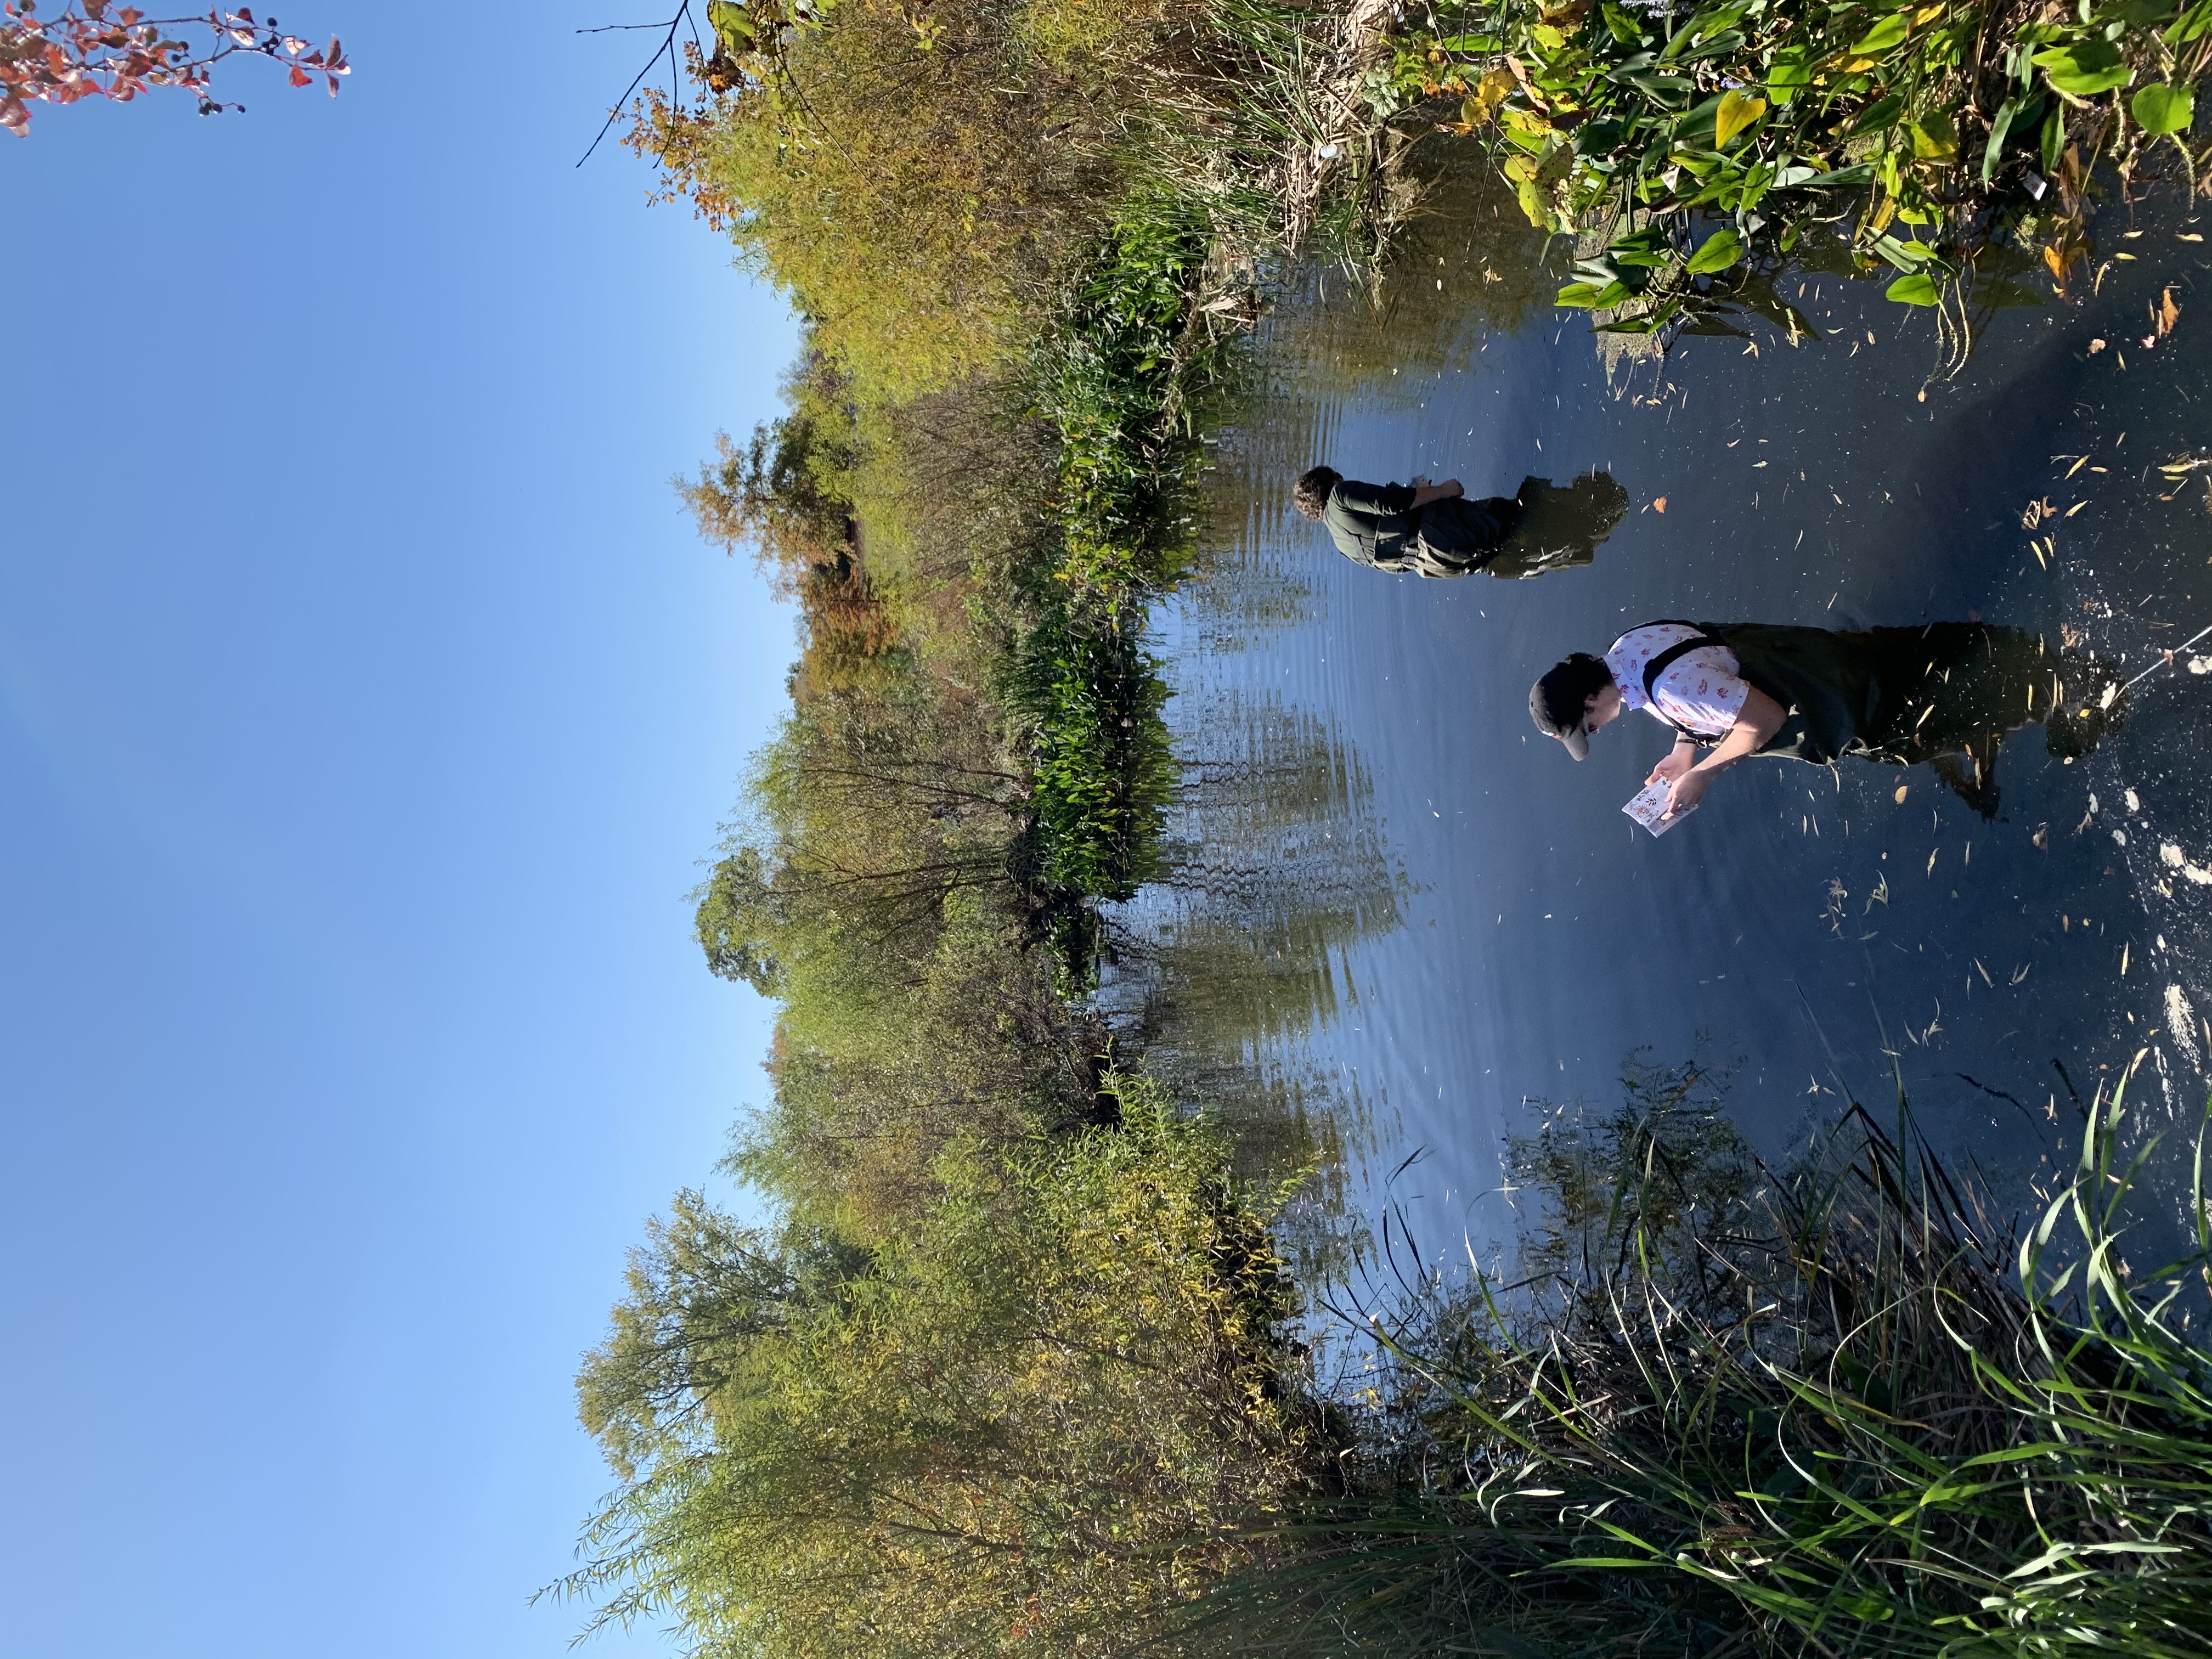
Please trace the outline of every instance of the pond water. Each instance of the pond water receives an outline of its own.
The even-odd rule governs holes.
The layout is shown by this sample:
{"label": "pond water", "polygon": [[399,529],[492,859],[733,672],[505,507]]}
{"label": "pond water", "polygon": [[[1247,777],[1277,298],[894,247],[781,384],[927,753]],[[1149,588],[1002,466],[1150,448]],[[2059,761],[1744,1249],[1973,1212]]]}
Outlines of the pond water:
{"label": "pond water", "polygon": [[[1730,1064],[1730,1108],[1765,1152],[1783,1154],[1851,1094],[1890,1103],[1899,1074],[1923,1131],[2023,1205],[2071,1164],[2085,1102],[2144,1048],[2138,1129],[2178,1127],[2152,1178],[2166,1218],[2179,1218],[2212,1035],[2212,672],[2211,637],[2127,690],[2100,741],[2078,757],[2054,754],[2036,726],[2012,733],[1979,783],[1931,768],[1748,761],[1715,782],[1698,814],[1656,840],[1620,813],[1668,742],[1648,716],[1625,715],[1578,765],[1530,726],[1528,686],[1553,661],[1656,617],[1852,628],[1973,620],[2012,626],[2130,678],[2212,622],[2212,474],[2160,470],[2212,450],[2212,245],[2172,193],[2102,214],[2098,292],[1980,315],[1963,369],[1945,379],[1935,321],[1809,258],[1728,334],[1681,337],[1663,359],[1606,362],[1584,319],[1550,309],[1529,236],[1479,196],[1447,187],[1402,246],[1380,305],[1319,273],[1263,325],[1251,412],[1220,447],[1209,568],[1157,617],[1186,783],[1173,822],[1176,875],[1122,910],[1105,996],[1145,1015],[1158,1052],[1287,1158],[1319,1152],[1345,1218],[1401,1204],[1434,1247],[1488,1249],[1510,1232],[1504,1146],[1549,1101],[1614,1102],[1629,1055]],[[1320,460],[1355,478],[1460,477],[1476,495],[1602,468],[1628,492],[1628,514],[1589,563],[1518,580],[1396,577],[1342,559],[1288,500],[1296,474]],[[1799,313],[1794,343],[1772,300]]]}

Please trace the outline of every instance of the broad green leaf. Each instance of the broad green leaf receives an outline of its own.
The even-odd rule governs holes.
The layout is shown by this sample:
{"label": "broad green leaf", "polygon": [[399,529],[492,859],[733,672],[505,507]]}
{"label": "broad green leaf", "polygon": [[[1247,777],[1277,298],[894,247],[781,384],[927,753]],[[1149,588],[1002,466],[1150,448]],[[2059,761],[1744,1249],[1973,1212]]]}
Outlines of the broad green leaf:
{"label": "broad green leaf", "polygon": [[1538,23],[1530,29],[1532,38],[1548,51],[1556,52],[1565,46],[1566,37],[1561,30],[1549,24]]}
{"label": "broad green leaf", "polygon": [[1778,106],[1787,104],[1811,83],[1811,67],[1803,61],[1802,49],[1792,49],[1778,56],[1767,76],[1766,88],[1770,99]]}
{"label": "broad green leaf", "polygon": [[2069,46],[2051,48],[2033,54],[2033,62],[2044,70],[2051,85],[2060,92],[2082,98],[2124,86],[2132,76],[2116,46],[2107,41],[2094,39]]}
{"label": "broad green leaf", "polygon": [[2169,45],[2185,44],[2198,38],[2212,28],[2212,0],[2197,0],[2197,3],[2189,6],[2163,33],[2163,37]]}
{"label": "broad green leaf", "polygon": [[1931,307],[1939,303],[1939,292],[1933,279],[1924,272],[1917,272],[1901,276],[1893,283],[1886,291],[1887,299],[1904,304],[1922,307]]}
{"label": "broad green leaf", "polygon": [[1958,143],[1956,130],[1949,115],[1942,112],[1936,112],[1907,124],[1916,159],[1945,162],[1957,160]]}
{"label": "broad green leaf", "polygon": [[2190,88],[2154,83],[2136,92],[2130,107],[2136,121],[2148,134],[2160,135],[2185,131],[2193,123],[2193,92]]}
{"label": "broad green leaf", "polygon": [[1901,11],[1885,18],[1850,49],[1854,56],[1875,56],[1887,52],[1905,40],[1910,27],[1910,14]]}
{"label": "broad green leaf", "polygon": [[1722,98],[1716,112],[1716,149],[1724,149],[1735,137],[1755,124],[1766,112],[1768,106],[1765,99],[1746,95],[1741,89],[1730,88]]}
{"label": "broad green leaf", "polygon": [[711,0],[707,9],[708,21],[724,49],[735,53],[750,52],[757,41],[757,29],[749,13],[741,6],[726,0]]}
{"label": "broad green leaf", "polygon": [[1723,229],[1709,238],[1687,262],[1685,270],[1691,275],[1715,274],[1728,270],[1738,262],[1743,253],[1741,238],[1735,230]]}
{"label": "broad green leaf", "polygon": [[1594,309],[1605,308],[1619,304],[1631,297],[1631,290],[1617,280],[1601,286],[1586,282],[1566,284],[1559,290],[1555,303],[1561,307]]}
{"label": "broad green leaf", "polygon": [[1641,44],[1644,39],[1642,29],[1620,6],[1607,0],[1601,11],[1607,28],[1616,40],[1623,46],[1634,46]]}
{"label": "broad green leaf", "polygon": [[[1875,236],[1870,246],[1878,255],[1898,269],[1907,273],[1917,272],[1933,257],[1931,249],[1925,244],[1914,240],[1905,240],[1887,234]],[[1877,222],[1882,222],[1889,216],[1884,215]]]}
{"label": "broad green leaf", "polygon": [[1543,197],[1532,177],[1517,182],[1516,191],[1516,201],[1533,228],[1546,230],[1551,228],[1550,213]]}

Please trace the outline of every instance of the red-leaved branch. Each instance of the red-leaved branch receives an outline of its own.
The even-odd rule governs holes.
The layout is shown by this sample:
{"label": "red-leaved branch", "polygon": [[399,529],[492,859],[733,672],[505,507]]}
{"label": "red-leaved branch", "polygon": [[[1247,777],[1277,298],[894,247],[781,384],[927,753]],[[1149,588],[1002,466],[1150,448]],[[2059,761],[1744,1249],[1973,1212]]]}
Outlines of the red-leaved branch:
{"label": "red-leaved branch", "polygon": [[[0,127],[25,137],[34,102],[68,104],[94,96],[124,102],[153,88],[179,88],[196,94],[204,116],[244,106],[218,102],[210,91],[216,64],[238,55],[261,56],[287,69],[292,87],[307,87],[321,76],[334,97],[350,67],[336,37],[322,48],[281,30],[275,17],[258,21],[250,9],[216,10],[199,17],[150,19],[134,6],[113,7],[108,0],[64,0],[42,15],[35,0],[5,0],[0,6]],[[200,47],[179,36],[204,31],[210,38]]]}

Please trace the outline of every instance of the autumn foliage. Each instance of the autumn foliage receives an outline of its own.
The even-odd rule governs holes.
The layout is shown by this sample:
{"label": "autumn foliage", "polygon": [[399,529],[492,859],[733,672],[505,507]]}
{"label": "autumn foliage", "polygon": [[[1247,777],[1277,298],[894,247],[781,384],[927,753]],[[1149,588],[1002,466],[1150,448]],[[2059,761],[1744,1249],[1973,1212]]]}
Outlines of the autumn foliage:
{"label": "autumn foliage", "polygon": [[[0,8],[0,128],[27,137],[33,103],[70,104],[91,97],[125,102],[152,88],[175,88],[196,94],[202,115],[244,106],[219,102],[211,93],[214,70],[223,59],[240,55],[261,56],[285,68],[293,87],[309,87],[319,76],[333,97],[350,68],[338,39],[319,49],[302,38],[282,32],[274,16],[258,21],[250,9],[215,10],[198,17],[150,19],[135,7],[112,8],[108,0],[66,0],[50,15],[40,15],[35,0],[7,0]],[[197,47],[180,32],[202,30],[210,39]]]}

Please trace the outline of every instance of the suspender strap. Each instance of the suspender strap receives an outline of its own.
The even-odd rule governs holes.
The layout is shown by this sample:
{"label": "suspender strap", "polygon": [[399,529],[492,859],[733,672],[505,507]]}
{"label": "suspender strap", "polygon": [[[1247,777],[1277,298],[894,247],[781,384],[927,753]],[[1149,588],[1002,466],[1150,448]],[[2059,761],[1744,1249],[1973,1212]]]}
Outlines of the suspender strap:
{"label": "suspender strap", "polygon": [[[1726,648],[1726,640],[1717,635],[1701,632],[1665,648],[1653,657],[1643,670],[1643,688],[1649,710],[1680,733],[1702,744],[1715,741],[1710,735],[1692,732],[1666,716],[1656,701],[1656,684],[1662,672],[1689,652],[1707,646]],[[1696,628],[1697,624],[1668,618],[1640,626],[1671,625]]]}

